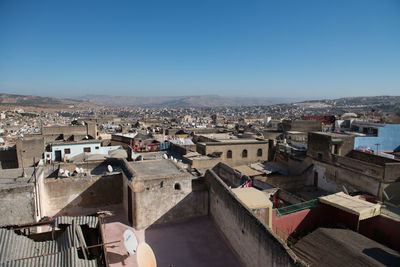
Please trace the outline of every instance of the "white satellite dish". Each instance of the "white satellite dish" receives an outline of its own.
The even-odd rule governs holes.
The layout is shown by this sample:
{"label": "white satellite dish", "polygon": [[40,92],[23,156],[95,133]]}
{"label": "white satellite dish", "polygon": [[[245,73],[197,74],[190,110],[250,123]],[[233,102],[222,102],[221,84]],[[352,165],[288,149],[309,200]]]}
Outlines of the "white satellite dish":
{"label": "white satellite dish", "polygon": [[124,245],[128,253],[131,255],[135,254],[138,246],[138,243],[135,235],[132,230],[128,229],[124,231],[123,236],[124,241]]}
{"label": "white satellite dish", "polygon": [[163,154],[163,158],[166,159],[168,159],[168,156],[165,154]]}
{"label": "white satellite dish", "polygon": [[63,174],[64,172],[64,170],[62,169],[60,169],[60,174]]}
{"label": "white satellite dish", "polygon": [[75,169],[76,173],[80,173],[80,168],[76,167]]}
{"label": "white satellite dish", "polygon": [[69,170],[66,170],[65,173],[66,176],[69,177],[70,177],[70,173]]}
{"label": "white satellite dish", "polygon": [[111,172],[109,173],[113,172],[113,169],[111,165],[108,165],[107,167],[109,172]]}
{"label": "white satellite dish", "polygon": [[83,168],[80,168],[80,173],[84,173],[85,172]]}
{"label": "white satellite dish", "polygon": [[173,160],[176,164],[178,162],[176,158],[173,159]]}
{"label": "white satellite dish", "polygon": [[173,156],[170,156],[170,159],[173,160]]}

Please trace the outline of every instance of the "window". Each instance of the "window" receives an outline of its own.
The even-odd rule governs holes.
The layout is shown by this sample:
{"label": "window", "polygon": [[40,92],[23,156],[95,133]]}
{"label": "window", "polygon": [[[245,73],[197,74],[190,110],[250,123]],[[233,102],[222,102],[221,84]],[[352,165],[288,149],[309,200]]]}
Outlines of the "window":
{"label": "window", "polygon": [[175,183],[174,185],[174,189],[177,190],[181,190],[181,185],[179,183]]}
{"label": "window", "polygon": [[100,147],[96,146],[95,149],[98,150],[99,148]]}
{"label": "window", "polygon": [[65,148],[67,149],[64,149],[64,154],[71,154],[71,152],[69,148]]}
{"label": "window", "polygon": [[229,150],[227,152],[227,158],[232,158],[232,152],[233,151]]}
{"label": "window", "polygon": [[318,153],[318,160],[322,160],[323,158],[322,153]]}
{"label": "window", "polygon": [[82,151],[89,153],[91,152],[91,148],[90,147],[86,147],[82,149],[84,150]]}
{"label": "window", "polygon": [[257,152],[257,156],[260,157],[261,157],[263,153],[262,149],[258,149]]}
{"label": "window", "polygon": [[247,158],[247,151],[245,148],[242,152],[242,158]]}

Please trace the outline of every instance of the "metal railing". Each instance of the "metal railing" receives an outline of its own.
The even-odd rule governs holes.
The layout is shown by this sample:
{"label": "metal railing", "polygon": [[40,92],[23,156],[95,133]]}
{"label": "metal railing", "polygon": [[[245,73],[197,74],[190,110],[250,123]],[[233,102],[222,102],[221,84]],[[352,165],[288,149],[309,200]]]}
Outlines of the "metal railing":
{"label": "metal railing", "polygon": [[314,199],[309,201],[299,203],[284,207],[276,209],[276,216],[280,216],[292,213],[306,209],[313,208],[311,207],[316,207],[318,204],[318,199]]}
{"label": "metal railing", "polygon": [[272,225],[272,229],[275,234],[277,234],[277,235],[282,241],[286,242],[289,247],[296,243],[297,241],[297,239],[293,237],[289,234],[284,231],[280,228],[273,224]]}

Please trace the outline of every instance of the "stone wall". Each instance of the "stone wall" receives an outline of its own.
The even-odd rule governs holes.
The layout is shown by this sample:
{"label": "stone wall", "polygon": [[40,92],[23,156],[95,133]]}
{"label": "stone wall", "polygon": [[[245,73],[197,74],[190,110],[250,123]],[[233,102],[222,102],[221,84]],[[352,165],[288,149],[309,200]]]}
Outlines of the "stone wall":
{"label": "stone wall", "polygon": [[209,182],[210,210],[210,214],[216,225],[246,266],[294,266],[302,264],[294,254],[283,242],[278,239],[272,231],[263,224],[253,215],[251,211],[245,208],[213,170],[207,170],[205,177],[208,184]]}

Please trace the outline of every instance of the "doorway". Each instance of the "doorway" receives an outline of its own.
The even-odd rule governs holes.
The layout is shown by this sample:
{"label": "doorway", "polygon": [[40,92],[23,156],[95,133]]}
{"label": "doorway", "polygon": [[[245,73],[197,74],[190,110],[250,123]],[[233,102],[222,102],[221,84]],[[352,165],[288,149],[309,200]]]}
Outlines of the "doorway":
{"label": "doorway", "polygon": [[316,187],[318,187],[318,172],[315,171],[314,174],[313,185]]}
{"label": "doorway", "polygon": [[61,161],[61,150],[56,150],[55,153],[55,161],[59,161],[57,162]]}
{"label": "doorway", "polygon": [[129,188],[129,184],[127,187],[128,193],[128,220],[131,225],[133,224],[133,220],[132,207],[132,191],[130,187]]}

